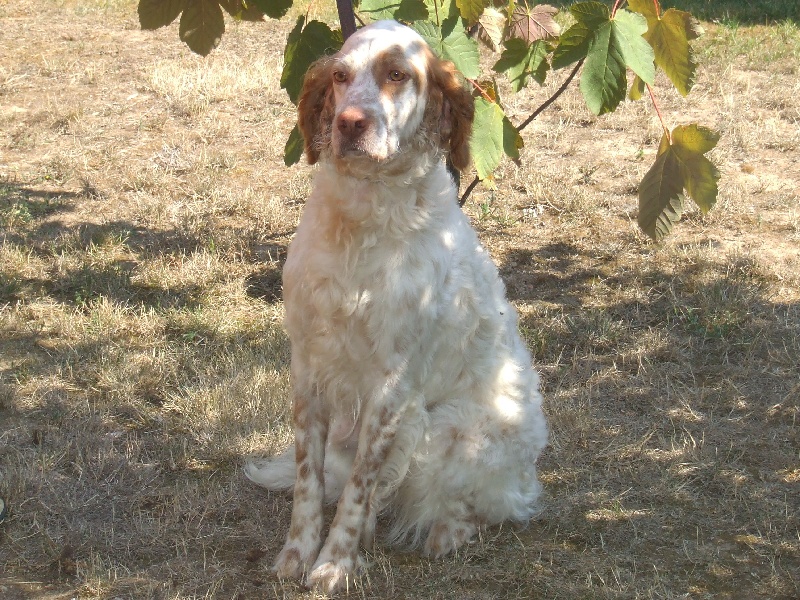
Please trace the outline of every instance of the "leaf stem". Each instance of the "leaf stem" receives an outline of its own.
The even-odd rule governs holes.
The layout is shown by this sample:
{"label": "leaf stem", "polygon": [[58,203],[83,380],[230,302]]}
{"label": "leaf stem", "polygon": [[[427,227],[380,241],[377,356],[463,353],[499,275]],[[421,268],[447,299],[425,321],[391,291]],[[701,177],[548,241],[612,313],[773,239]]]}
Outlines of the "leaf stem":
{"label": "leaf stem", "polygon": [[[518,127],[516,127],[517,132],[521,132],[528,125],[542,112],[548,107],[565,91],[580,69],[585,59],[581,59],[577,63],[569,75],[555,93],[546,100]],[[466,189],[459,202],[459,206],[463,206],[472,191],[481,180],[476,176]]]}
{"label": "leaf stem", "polygon": [[660,19],[661,17],[661,8],[658,0],[653,0],[654,7],[656,15],[656,17]]}
{"label": "leaf stem", "polygon": [[491,98],[491,97],[475,80],[466,78],[466,79],[474,88],[478,90],[483,97],[488,101],[493,103],[497,101]]}
{"label": "leaf stem", "polygon": [[653,90],[650,84],[645,83],[649,93],[652,102],[660,121],[665,134],[671,145],[672,143],[671,134],[667,126],[661,113]]}

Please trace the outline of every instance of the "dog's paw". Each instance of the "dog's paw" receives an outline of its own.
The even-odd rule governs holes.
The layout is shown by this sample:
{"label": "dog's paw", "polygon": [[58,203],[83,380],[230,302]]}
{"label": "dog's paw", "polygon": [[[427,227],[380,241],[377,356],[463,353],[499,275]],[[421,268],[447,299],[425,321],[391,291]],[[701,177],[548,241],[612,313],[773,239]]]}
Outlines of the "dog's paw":
{"label": "dog's paw", "polygon": [[298,546],[287,544],[279,554],[272,569],[273,573],[280,579],[290,579],[301,580],[304,574],[313,562],[315,557],[309,553],[304,553]]}
{"label": "dog's paw", "polygon": [[350,559],[344,559],[336,561],[329,561],[317,564],[311,572],[307,580],[307,586],[325,593],[330,594],[343,590],[348,591],[353,584],[356,568],[355,560]]}
{"label": "dog's paw", "polygon": [[436,523],[432,526],[424,547],[424,555],[429,557],[438,558],[456,550],[469,541],[477,531],[476,526],[472,523],[464,521],[454,520],[449,520]]}

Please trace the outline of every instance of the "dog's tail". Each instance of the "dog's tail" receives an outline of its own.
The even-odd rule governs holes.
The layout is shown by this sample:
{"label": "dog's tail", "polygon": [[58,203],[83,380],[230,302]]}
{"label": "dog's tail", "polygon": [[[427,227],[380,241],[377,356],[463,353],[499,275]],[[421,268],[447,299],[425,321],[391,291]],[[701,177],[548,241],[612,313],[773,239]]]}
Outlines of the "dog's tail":
{"label": "dog's tail", "polygon": [[250,459],[245,465],[244,471],[247,478],[258,485],[273,491],[283,491],[291,489],[294,485],[296,475],[295,454],[295,449],[293,445],[280,455],[270,459]]}
{"label": "dog's tail", "polygon": [[[245,465],[244,471],[247,478],[253,482],[272,491],[285,491],[293,488],[296,476],[295,449],[293,444],[280,455],[267,459],[250,459]],[[325,457],[324,473],[325,499],[328,503],[335,502],[339,498],[350,473],[355,452],[349,451],[336,451],[329,447]]]}

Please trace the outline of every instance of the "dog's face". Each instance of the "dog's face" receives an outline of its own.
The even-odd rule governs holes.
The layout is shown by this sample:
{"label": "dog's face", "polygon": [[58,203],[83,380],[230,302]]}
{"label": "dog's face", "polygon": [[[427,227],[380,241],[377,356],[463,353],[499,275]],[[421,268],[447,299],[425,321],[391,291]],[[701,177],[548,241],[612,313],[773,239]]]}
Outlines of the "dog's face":
{"label": "dog's face", "polygon": [[403,143],[411,137],[421,124],[427,99],[427,77],[428,50],[423,40],[412,30],[392,22],[381,22],[375,26],[363,29],[351,37],[330,66],[335,109],[332,131],[332,149],[335,156],[342,159],[350,155],[363,155],[377,161],[382,161],[395,154]]}
{"label": "dog's face", "polygon": [[364,160],[379,163],[392,159],[416,140],[418,149],[427,144],[449,150],[457,168],[466,168],[468,161],[468,138],[474,111],[472,97],[461,85],[451,64],[437,59],[420,35],[409,28],[392,21],[381,21],[363,28],[349,38],[339,53],[333,57],[322,59],[313,65],[306,77],[299,105],[299,124],[304,137],[309,162],[314,164],[322,152],[328,152],[335,161]]}

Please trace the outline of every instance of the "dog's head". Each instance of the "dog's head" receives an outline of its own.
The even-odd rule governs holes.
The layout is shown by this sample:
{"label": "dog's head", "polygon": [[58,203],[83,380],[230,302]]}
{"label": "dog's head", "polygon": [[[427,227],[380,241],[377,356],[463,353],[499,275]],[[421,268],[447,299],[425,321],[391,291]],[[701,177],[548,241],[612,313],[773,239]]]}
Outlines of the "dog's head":
{"label": "dog's head", "polygon": [[306,155],[310,164],[317,162],[321,154],[339,163],[354,160],[385,163],[405,151],[414,152],[434,148],[449,152],[452,163],[460,171],[469,165],[468,143],[474,112],[473,97],[463,88],[452,63],[438,59],[423,39],[413,30],[394,21],[380,21],[362,28],[348,39],[338,54],[318,60],[307,72],[299,102],[299,126],[304,138]]}

